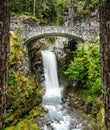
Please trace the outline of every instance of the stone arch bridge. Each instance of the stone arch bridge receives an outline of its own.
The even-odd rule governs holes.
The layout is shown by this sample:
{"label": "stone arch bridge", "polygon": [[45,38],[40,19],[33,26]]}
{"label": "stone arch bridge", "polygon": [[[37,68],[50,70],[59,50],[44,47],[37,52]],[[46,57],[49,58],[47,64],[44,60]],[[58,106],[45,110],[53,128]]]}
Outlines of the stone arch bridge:
{"label": "stone arch bridge", "polygon": [[27,39],[28,40],[24,41],[24,44],[28,44],[29,43],[33,40],[38,40],[44,37],[49,36],[58,36],[65,37],[71,39],[73,39],[77,41],[83,41],[83,38],[80,37],[80,35],[76,34],[73,28],[72,27],[58,26],[38,26],[34,27],[28,27],[23,30],[23,34],[26,35]]}

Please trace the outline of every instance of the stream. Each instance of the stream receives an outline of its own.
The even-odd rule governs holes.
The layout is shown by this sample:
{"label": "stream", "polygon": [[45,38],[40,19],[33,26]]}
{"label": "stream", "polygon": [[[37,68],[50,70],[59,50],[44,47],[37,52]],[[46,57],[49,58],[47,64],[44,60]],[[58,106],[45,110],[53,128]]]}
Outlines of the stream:
{"label": "stream", "polygon": [[90,124],[88,122],[78,115],[78,114],[75,110],[72,112],[65,108],[63,104],[61,98],[62,100],[62,95],[63,85],[59,85],[57,70],[57,63],[55,55],[52,51],[47,50],[43,50],[45,51],[42,51],[42,56],[44,69],[44,73],[45,79],[44,86],[46,90],[44,95],[42,99],[42,106],[48,111],[45,114],[45,120],[49,121],[48,122],[47,124],[43,124],[42,129],[43,130],[86,130],[85,128],[85,127],[88,128],[87,130],[92,130],[92,128]]}

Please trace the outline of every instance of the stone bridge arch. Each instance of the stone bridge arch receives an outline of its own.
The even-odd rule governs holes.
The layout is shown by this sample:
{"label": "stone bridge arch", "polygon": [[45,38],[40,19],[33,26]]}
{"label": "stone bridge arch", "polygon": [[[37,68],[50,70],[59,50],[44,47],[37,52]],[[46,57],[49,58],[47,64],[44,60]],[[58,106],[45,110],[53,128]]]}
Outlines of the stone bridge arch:
{"label": "stone bridge arch", "polygon": [[58,36],[65,37],[69,39],[73,39],[77,41],[83,41],[83,40],[79,35],[75,33],[73,29],[71,27],[57,26],[36,26],[38,27],[33,28],[35,27],[27,28],[26,27],[24,31],[23,29],[23,33],[27,38],[26,42],[25,40],[24,43],[25,45],[29,43],[34,40],[38,40],[44,37],[49,36]]}

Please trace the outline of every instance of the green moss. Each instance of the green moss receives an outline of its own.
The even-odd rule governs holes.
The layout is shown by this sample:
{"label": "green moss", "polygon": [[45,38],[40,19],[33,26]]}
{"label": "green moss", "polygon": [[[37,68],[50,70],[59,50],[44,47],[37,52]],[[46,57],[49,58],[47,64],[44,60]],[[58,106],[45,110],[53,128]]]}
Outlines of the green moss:
{"label": "green moss", "polygon": [[97,7],[99,3],[99,0],[91,0],[91,1],[88,6],[88,9],[92,9]]}
{"label": "green moss", "polygon": [[41,106],[36,106],[38,107],[34,107],[29,113],[29,117],[33,118],[40,117],[44,116],[43,111],[44,113],[44,108]]}
{"label": "green moss", "polygon": [[97,116],[97,124],[100,124],[99,127],[100,130],[105,130],[105,126],[104,117],[104,107],[102,107],[98,113]]}
{"label": "green moss", "polygon": [[18,60],[23,60],[23,55],[22,50],[23,52],[23,47],[21,45],[15,37],[15,36],[14,32],[10,33],[12,34],[10,38],[10,54],[9,61],[9,65],[13,65],[17,64]]}
{"label": "green moss", "polygon": [[38,123],[34,123],[34,120],[37,120],[38,117],[44,116],[42,113],[44,112],[44,108],[41,106],[36,106],[38,107],[34,107],[29,113],[29,114],[24,117],[25,118],[20,119],[20,121],[15,125],[5,128],[4,130],[40,130],[40,129],[37,124]]}
{"label": "green moss", "polygon": [[9,70],[8,82],[11,86],[12,85],[16,84],[18,80],[17,77],[16,73],[15,72],[11,70],[10,72]]}
{"label": "green moss", "polygon": [[49,36],[47,40],[47,44],[52,44],[53,43],[54,44],[57,39],[57,37],[53,36]]}
{"label": "green moss", "polygon": [[83,15],[85,15],[90,11],[86,10],[82,9],[83,8],[78,8],[77,13],[76,11],[75,17],[79,20],[85,16]]}
{"label": "green moss", "polygon": [[[18,39],[18,36],[14,34],[16,33],[15,32],[11,32],[10,45],[9,70],[8,82],[8,86],[6,92],[7,90],[7,104],[5,116],[5,122],[6,126],[13,125],[15,125],[21,118],[23,116],[29,112],[35,105],[40,103],[41,101],[41,92],[40,94],[41,87],[38,78],[34,78],[33,74],[31,72],[28,68],[27,64],[25,64],[25,60],[24,51],[22,45]],[[23,71],[19,71],[20,64],[24,67]],[[20,31],[18,29],[18,35],[19,35]]]}
{"label": "green moss", "polygon": [[87,98],[87,102],[90,104],[93,104],[93,96],[89,95]]}
{"label": "green moss", "polygon": [[8,127],[3,130],[40,130],[40,129],[36,123],[32,123],[34,122],[30,119],[25,119],[21,121],[14,126]]}
{"label": "green moss", "polygon": [[[41,88],[39,87],[35,88],[34,84],[27,78],[29,77],[25,77],[16,73],[16,77],[17,81],[15,80],[10,79],[12,80],[10,80],[11,84],[10,83],[7,89],[7,93],[8,97],[10,100],[11,101],[9,105],[7,105],[7,109],[5,117],[6,117],[5,120],[6,118],[5,122],[7,125],[11,124],[15,124],[24,113],[26,113],[33,108],[35,104],[40,102],[41,100],[41,96],[40,92]],[[11,111],[8,110],[11,109]],[[38,83],[37,85],[39,85]],[[17,84],[14,84],[15,83]]]}

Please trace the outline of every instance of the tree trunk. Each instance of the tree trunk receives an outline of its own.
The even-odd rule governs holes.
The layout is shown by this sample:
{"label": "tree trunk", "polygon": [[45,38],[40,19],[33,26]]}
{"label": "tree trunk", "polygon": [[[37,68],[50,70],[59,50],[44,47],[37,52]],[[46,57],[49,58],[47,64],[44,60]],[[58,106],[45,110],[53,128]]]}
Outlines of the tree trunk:
{"label": "tree trunk", "polygon": [[109,130],[110,130],[110,1],[108,0],[100,0],[99,11],[100,28],[100,34],[101,50],[101,63],[102,75],[103,89],[104,103],[105,115],[105,119],[106,129]]}
{"label": "tree trunk", "polygon": [[9,13],[10,15],[9,8],[9,0],[0,0],[0,129],[4,128],[4,115],[6,102],[5,99],[5,91],[7,86],[7,82],[8,68],[8,60],[9,44],[9,23],[10,19],[9,21],[10,18]]}

